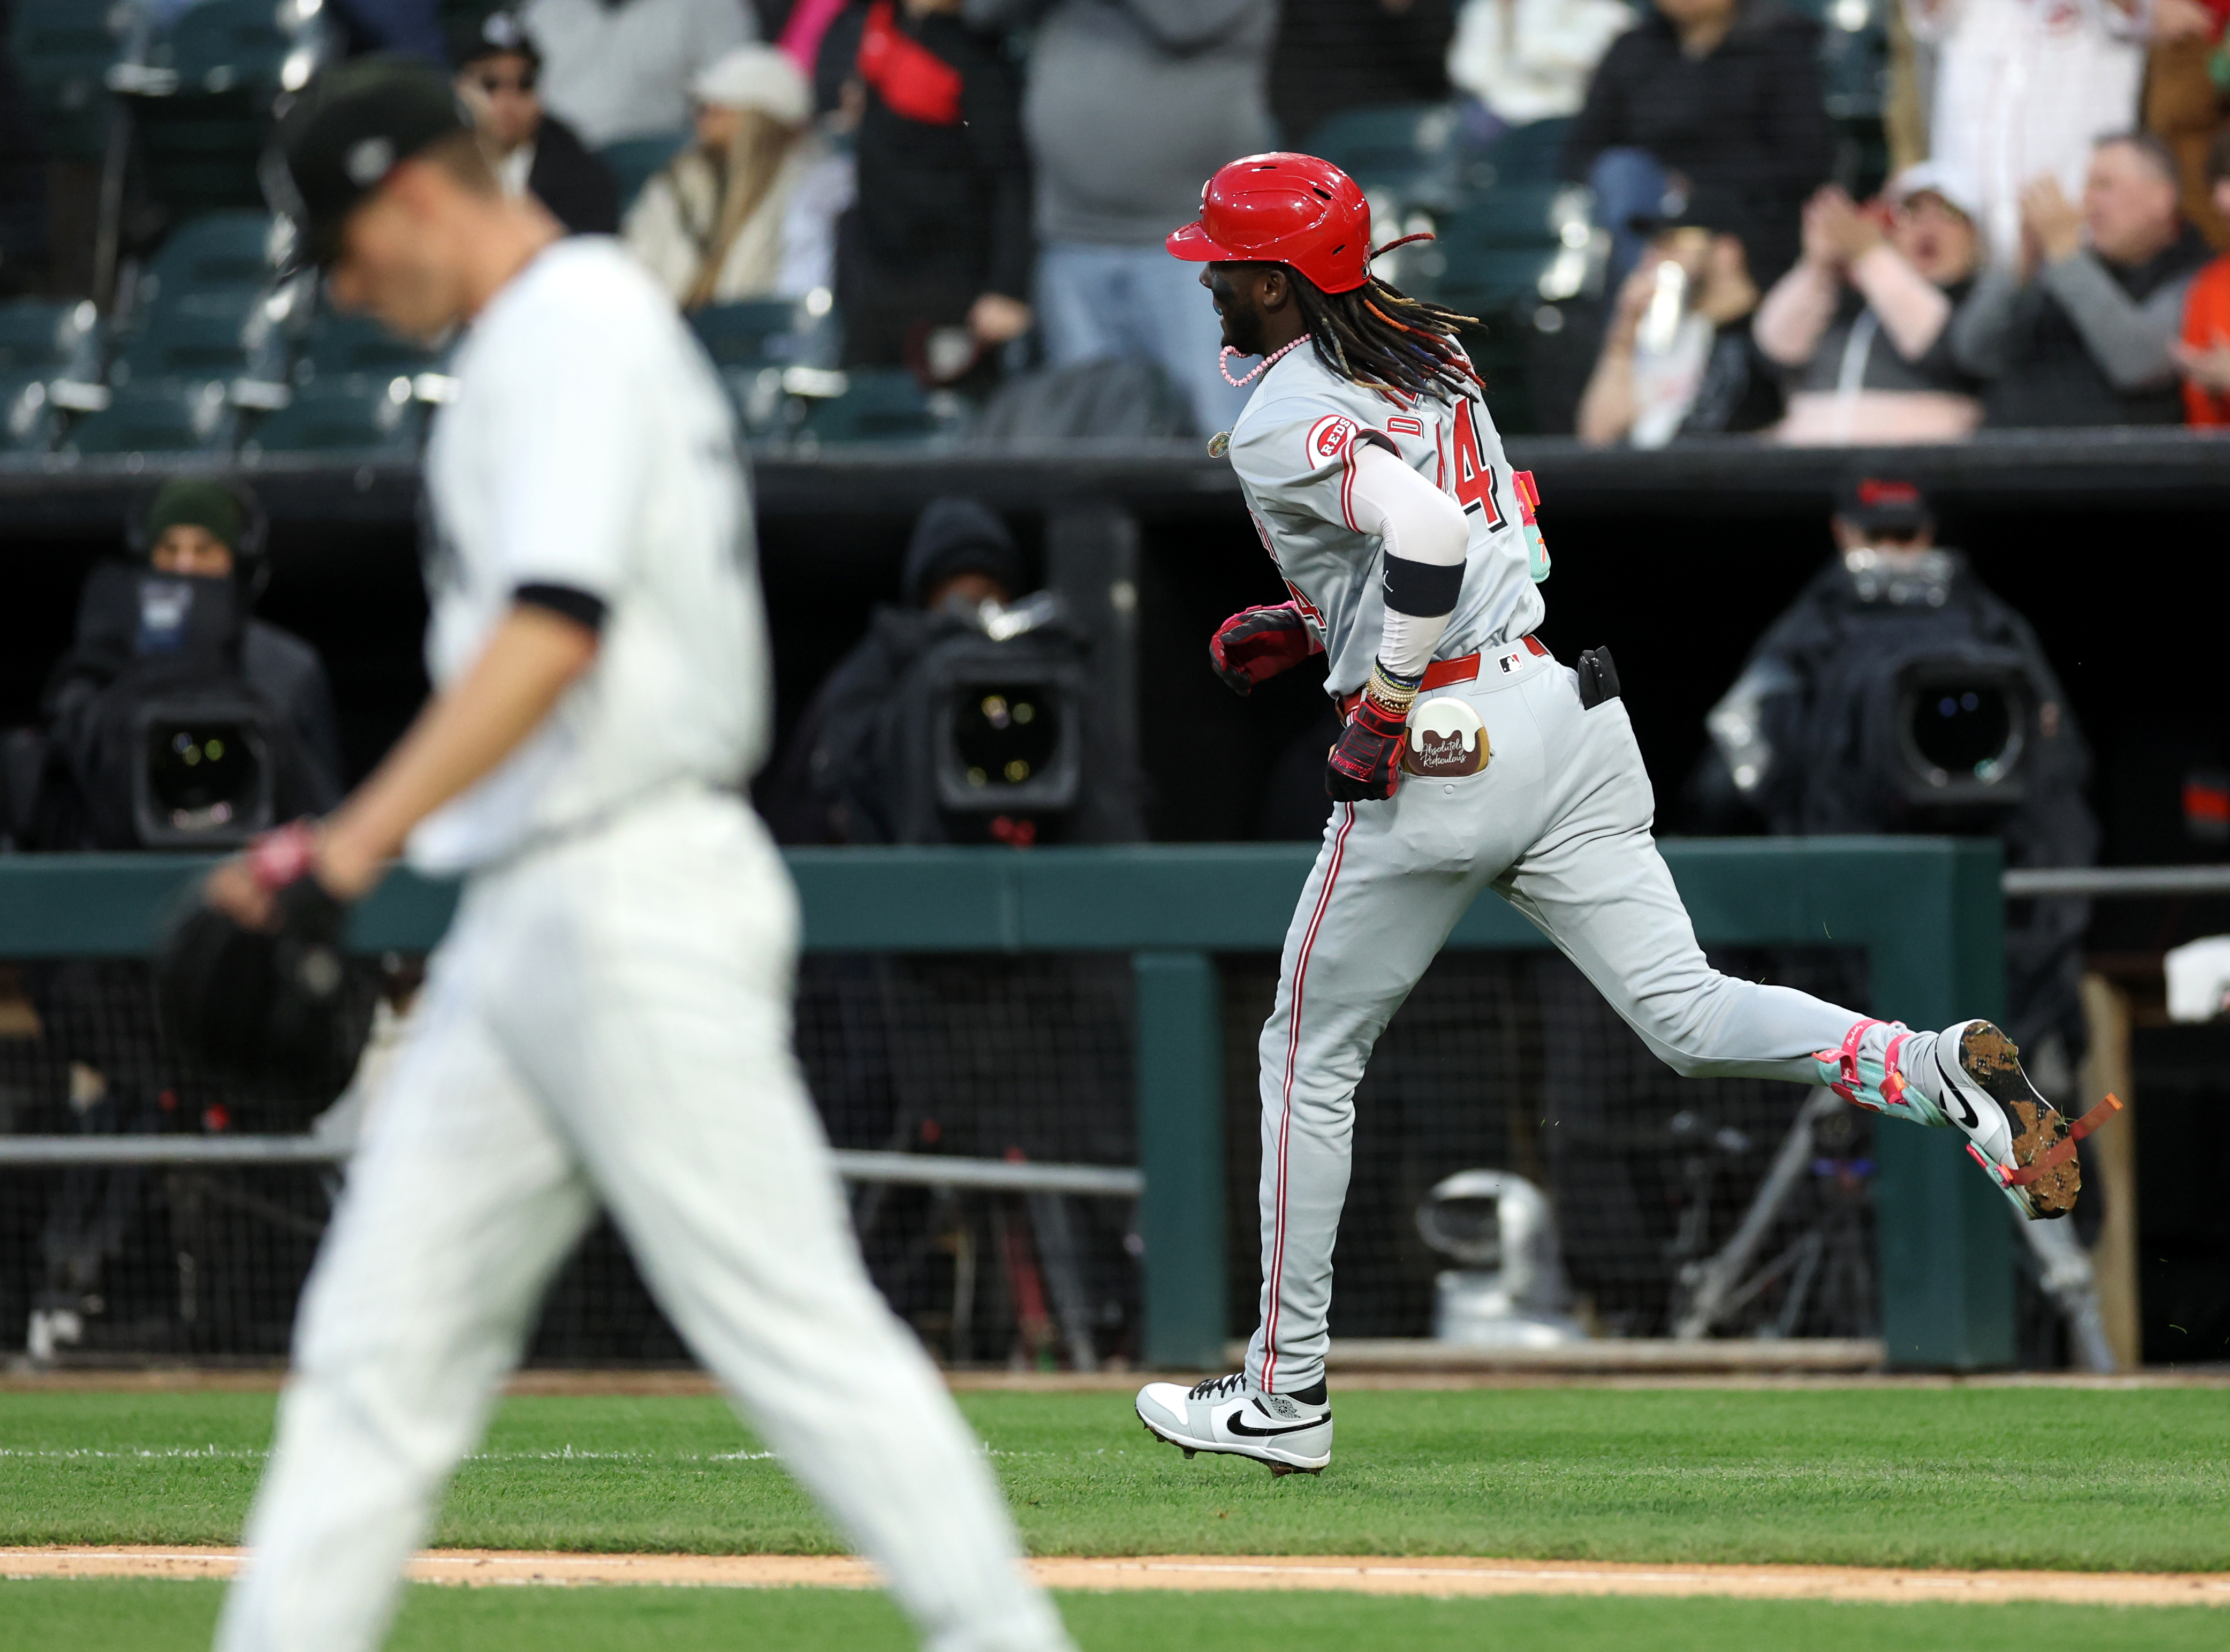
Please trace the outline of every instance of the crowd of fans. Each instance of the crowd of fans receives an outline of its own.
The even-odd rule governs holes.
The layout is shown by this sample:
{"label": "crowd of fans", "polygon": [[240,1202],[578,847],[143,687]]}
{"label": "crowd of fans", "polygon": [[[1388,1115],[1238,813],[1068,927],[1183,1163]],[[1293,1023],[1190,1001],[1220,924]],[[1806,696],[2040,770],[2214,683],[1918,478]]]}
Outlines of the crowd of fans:
{"label": "crowd of fans", "polygon": [[[622,234],[687,310],[761,298],[812,299],[841,319],[841,366],[909,367],[925,384],[984,393],[1026,365],[1069,369],[1114,358],[1150,366],[1201,431],[1227,426],[1243,401],[1219,371],[1216,318],[1161,239],[1195,210],[1202,178],[1235,154],[1312,145],[1337,116],[1396,106],[1444,107],[1474,160],[1533,126],[1593,217],[1590,273],[1556,308],[1488,318],[1487,328],[1556,333],[1566,394],[1532,398],[1543,428],[1647,447],[1700,432],[1754,431],[1801,444],[1953,440],[1983,427],[2225,422],[2230,416],[2230,268],[2207,266],[2230,241],[2228,0],[333,0],[348,50],[406,50],[447,60],[511,188],[536,195],[572,231]],[[1822,74],[1837,42],[1866,29],[1887,46],[1857,110]],[[658,152],[647,185],[615,158],[638,144]]]}

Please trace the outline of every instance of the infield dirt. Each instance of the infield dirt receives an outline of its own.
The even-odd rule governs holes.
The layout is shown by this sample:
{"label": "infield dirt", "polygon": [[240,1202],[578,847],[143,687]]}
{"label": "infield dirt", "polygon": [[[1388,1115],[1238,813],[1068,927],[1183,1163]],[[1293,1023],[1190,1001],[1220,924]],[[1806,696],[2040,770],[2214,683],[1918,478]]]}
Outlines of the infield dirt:
{"label": "infield dirt", "polygon": [[[2230,1605],[2230,1574],[2097,1573],[1775,1565],[1665,1565],[1436,1558],[1162,1556],[1116,1558],[1041,1558],[1028,1564],[1046,1587],[1079,1591],[1318,1591],[1450,1597],[1519,1594],[1713,1597],[1878,1602],[2052,1602],[2093,1606]],[[410,1563],[408,1575],[416,1581],[463,1585],[655,1584],[741,1587],[877,1588],[880,1577],[864,1560],[833,1556],[583,1555],[465,1550],[427,1552]],[[235,1548],[123,1546],[0,1549],[0,1574],[8,1579],[116,1578],[222,1578],[238,1568],[242,1552]]]}

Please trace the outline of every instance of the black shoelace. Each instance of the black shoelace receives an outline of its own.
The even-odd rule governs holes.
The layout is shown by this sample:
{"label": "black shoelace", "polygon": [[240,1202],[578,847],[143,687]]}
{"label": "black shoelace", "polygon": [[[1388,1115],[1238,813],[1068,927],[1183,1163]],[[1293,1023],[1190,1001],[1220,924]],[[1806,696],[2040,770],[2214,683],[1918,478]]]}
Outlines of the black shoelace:
{"label": "black shoelace", "polygon": [[1246,1384],[1246,1375],[1242,1372],[1204,1380],[1189,1391],[1189,1397],[1196,1399],[1213,1399],[1224,1397],[1241,1390]]}

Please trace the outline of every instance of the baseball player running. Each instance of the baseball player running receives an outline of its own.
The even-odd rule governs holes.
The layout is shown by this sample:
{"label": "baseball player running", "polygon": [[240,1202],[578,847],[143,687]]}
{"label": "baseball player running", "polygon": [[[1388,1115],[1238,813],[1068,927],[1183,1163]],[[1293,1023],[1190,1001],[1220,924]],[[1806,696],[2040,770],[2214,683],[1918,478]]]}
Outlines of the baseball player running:
{"label": "baseball player running", "polygon": [[469,321],[425,467],[437,546],[428,570],[432,702],[379,770],[325,823],[277,833],[211,876],[206,899],[245,924],[315,932],[406,843],[418,866],[466,874],[462,900],[306,1291],[274,1452],[248,1523],[249,1565],[227,1599],[216,1639],[226,1652],[360,1652],[383,1637],[401,1570],[529,1333],[545,1287],[602,1204],[612,1211],[659,1303],[774,1449],[886,1576],[897,1598],[938,1652],[1062,1652],[1070,1646],[1048,1603],[1019,1572],[1016,1541],[984,1459],[925,1356],[872,1288],[849,1235],[835,1171],[788,1043],[797,911],[781,861],[736,788],[764,752],[769,659],[755,574],[751,506],[723,394],[670,302],[609,239],[566,239],[538,205],[507,200],[435,69],[377,57],[339,68],[306,93],[280,127],[280,188],[338,300],[421,339]]}
{"label": "baseball player running", "polygon": [[1915,1033],[1782,988],[1727,978],[1709,967],[1653,837],[1653,795],[1614,677],[1593,659],[1585,675],[1561,665],[1536,638],[1548,561],[1534,522],[1531,477],[1511,472],[1450,312],[1407,297],[1370,274],[1370,213],[1360,190],[1335,166],[1304,155],[1270,152],[1231,163],[1207,184],[1200,218],[1167,238],[1173,255],[1201,263],[1231,354],[1262,358],[1228,448],[1258,530],[1292,597],[1229,619],[1210,644],[1215,668],[1239,694],[1321,650],[1345,722],[1326,767],[1333,810],[1286,941],[1275,1007],[1260,1036],[1262,1294],[1246,1371],[1193,1386],[1148,1384],[1136,1404],[1149,1430],[1183,1449],[1250,1455],[1279,1473],[1322,1470],[1334,1439],[1324,1369],[1335,1236],[1348,1182],[1354,1092],[1375,1041],[1474,898],[1489,887],[1517,907],[1581,969],[1657,1055],[1682,1074],[1756,1077],[1827,1085],[1853,1103],[1927,1126],[1955,1125],[2015,1207],[2032,1218],[2065,1216],[2079,1188],[2069,1126],[2027,1081],[2012,1042],[1987,1021]]}

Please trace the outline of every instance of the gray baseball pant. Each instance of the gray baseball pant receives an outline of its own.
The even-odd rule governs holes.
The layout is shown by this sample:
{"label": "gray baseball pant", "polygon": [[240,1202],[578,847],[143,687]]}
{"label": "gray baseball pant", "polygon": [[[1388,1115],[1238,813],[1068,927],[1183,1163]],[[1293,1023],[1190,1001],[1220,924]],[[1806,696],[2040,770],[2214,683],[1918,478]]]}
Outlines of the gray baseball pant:
{"label": "gray baseball pant", "polygon": [[[1428,691],[1466,700],[1484,720],[1492,756],[1482,772],[1450,780],[1406,774],[1391,800],[1336,804],[1285,943],[1277,1000],[1260,1040],[1262,1287],[1260,1325],[1248,1350],[1248,1378],[1272,1392],[1306,1389],[1323,1378],[1336,1233],[1349,1182],[1355,1090],[1376,1040],[1476,896],[1489,887],[1509,901],[1577,966],[1655,1055],[1683,1075],[1754,1077],[1821,1084],[1814,1052],[1836,1049],[1861,1016],[1803,993],[1723,976],[1710,967],[1653,836],[1653,794],[1622,701],[1582,708],[1574,673],[1549,657],[1518,652],[1508,674],[1486,655],[1477,681]],[[1907,1041],[1905,1069],[1924,1066],[1930,1034]],[[1887,1030],[1868,1033],[1869,1054]]]}
{"label": "gray baseball pant", "polygon": [[366,1652],[383,1637],[405,1559],[425,1538],[452,1468],[478,1438],[553,1274],[603,1204],[610,1210],[656,1300],[770,1446],[882,1572],[934,1652],[1071,1652],[1051,1605],[1022,1573],[1015,1535],[984,1456],[918,1344],[885,1305],[863,1268],[822,1133],[789,1048],[796,901],[777,852],[738,799],[699,793],[668,798],[470,881],[305,1291],[275,1448],[248,1525],[248,1565],[227,1597],[216,1638],[221,1652]]}

